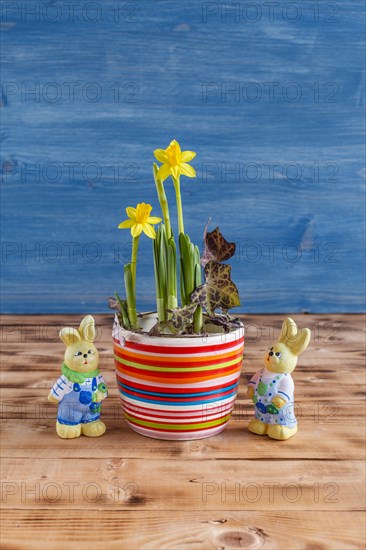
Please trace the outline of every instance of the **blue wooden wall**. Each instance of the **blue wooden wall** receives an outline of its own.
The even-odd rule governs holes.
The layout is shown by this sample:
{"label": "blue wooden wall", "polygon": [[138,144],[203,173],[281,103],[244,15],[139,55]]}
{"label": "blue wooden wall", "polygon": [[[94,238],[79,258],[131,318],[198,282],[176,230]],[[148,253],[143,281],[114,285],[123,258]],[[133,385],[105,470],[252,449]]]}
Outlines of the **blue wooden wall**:
{"label": "blue wooden wall", "polygon": [[[22,313],[106,311],[106,297],[123,288],[122,263],[129,258],[129,234],[116,228],[125,217],[124,207],[151,200],[157,215],[158,204],[151,175],[152,151],[176,138],[184,148],[196,150],[197,180],[182,179],[186,229],[198,243],[209,215],[229,240],[238,242],[233,269],[245,312],[357,312],[363,310],[364,268],[364,22],[363,3],[358,0],[274,2],[215,2],[159,0],[88,2],[84,1],[1,2],[2,78],[1,188],[2,194],[2,312]],[[150,240],[142,241],[138,270],[139,310],[154,308],[154,290]],[[168,196],[173,203],[172,185],[168,184]]]}

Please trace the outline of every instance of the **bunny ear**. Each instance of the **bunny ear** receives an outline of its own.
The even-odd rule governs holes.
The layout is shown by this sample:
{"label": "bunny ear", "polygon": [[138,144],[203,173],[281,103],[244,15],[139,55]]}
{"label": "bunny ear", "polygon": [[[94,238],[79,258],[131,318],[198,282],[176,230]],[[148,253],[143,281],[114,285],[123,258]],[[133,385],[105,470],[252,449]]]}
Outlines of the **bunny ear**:
{"label": "bunny ear", "polygon": [[311,335],[311,331],[307,328],[300,330],[297,335],[288,345],[294,355],[298,356],[299,355],[308,347],[310,341]]}
{"label": "bunny ear", "polygon": [[81,337],[78,331],[75,329],[71,327],[67,327],[60,330],[59,335],[60,338],[64,343],[67,347],[77,342],[77,341],[81,341]]}
{"label": "bunny ear", "polygon": [[296,324],[294,320],[288,317],[283,322],[280,336],[278,340],[278,342],[288,343],[289,342],[293,341],[297,334],[297,328]]}
{"label": "bunny ear", "polygon": [[79,329],[78,329],[82,339],[91,342],[93,342],[95,337],[95,322],[94,318],[90,315],[86,315],[88,316],[84,317],[80,324]]}

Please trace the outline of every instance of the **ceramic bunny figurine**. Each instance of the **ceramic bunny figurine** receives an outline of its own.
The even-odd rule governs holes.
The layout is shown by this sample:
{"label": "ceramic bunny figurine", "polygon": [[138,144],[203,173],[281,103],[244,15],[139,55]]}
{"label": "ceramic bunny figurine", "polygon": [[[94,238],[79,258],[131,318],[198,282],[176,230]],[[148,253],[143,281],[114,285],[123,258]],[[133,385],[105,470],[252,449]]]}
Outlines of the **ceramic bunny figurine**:
{"label": "ceramic bunny figurine", "polygon": [[99,357],[98,352],[93,343],[95,336],[95,321],[91,315],[87,315],[81,322],[78,330],[71,327],[63,328],[59,334],[60,338],[66,346],[62,374],[50,391],[47,401],[58,404],[58,413],[56,425],[57,434],[62,438],[75,438],[81,435],[92,437],[100,436],[106,431],[106,426],[100,419],[101,401],[107,397],[107,388],[103,378],[98,369]]}
{"label": "ceramic bunny figurine", "polygon": [[310,341],[311,334],[310,330],[306,328],[298,332],[295,322],[290,318],[285,318],[280,336],[277,342],[267,350],[264,359],[264,367],[253,376],[248,385],[248,397],[252,399],[255,406],[255,419],[251,420],[248,427],[249,431],[259,435],[267,435],[271,438],[278,440],[285,440],[293,436],[297,431],[297,422],[294,412],[294,385],[291,375],[296,366],[298,357],[307,347]]}

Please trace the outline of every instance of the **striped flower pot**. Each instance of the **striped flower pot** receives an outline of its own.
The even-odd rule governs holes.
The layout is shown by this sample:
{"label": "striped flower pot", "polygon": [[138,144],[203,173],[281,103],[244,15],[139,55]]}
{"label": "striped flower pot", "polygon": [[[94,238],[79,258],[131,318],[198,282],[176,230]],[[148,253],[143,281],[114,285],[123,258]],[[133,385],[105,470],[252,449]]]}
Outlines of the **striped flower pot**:
{"label": "striped flower pot", "polygon": [[[113,330],[114,354],[117,382],[126,421],[133,430],[143,435],[155,438],[174,440],[189,440],[209,437],[220,433],[228,423],[237,393],[241,368],[244,345],[244,330],[243,326],[227,334],[211,334],[204,337],[200,336],[180,338],[150,336],[146,333],[134,333],[121,328],[116,317]],[[156,314],[143,315],[143,329],[147,332],[156,323]]]}

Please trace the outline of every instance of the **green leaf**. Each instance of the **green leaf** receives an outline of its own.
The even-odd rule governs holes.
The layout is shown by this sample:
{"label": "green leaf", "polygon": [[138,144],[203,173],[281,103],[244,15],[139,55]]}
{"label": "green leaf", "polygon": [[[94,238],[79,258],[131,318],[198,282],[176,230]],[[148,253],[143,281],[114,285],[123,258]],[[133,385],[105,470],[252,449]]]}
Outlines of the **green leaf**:
{"label": "green leaf", "polygon": [[211,259],[217,262],[221,262],[227,260],[232,257],[235,253],[236,247],[236,243],[229,243],[223,236],[220,231],[218,226],[211,232],[207,232],[207,225],[204,234],[204,251],[201,260],[202,265],[205,266]]}
{"label": "green leaf", "polygon": [[186,292],[184,284],[184,277],[183,270],[182,261],[180,258],[180,284],[181,300],[183,305],[185,305],[188,301]]}
{"label": "green leaf", "polygon": [[219,308],[224,311],[240,305],[240,301],[237,288],[231,279],[231,266],[223,264],[211,260],[207,262],[204,270],[206,282],[195,290],[191,295],[191,303],[202,305],[210,316],[214,315],[215,309]]}
{"label": "green leaf", "polygon": [[195,247],[187,234],[180,233],[179,238],[180,257],[181,279],[181,299],[183,305],[190,305],[189,297],[190,295],[196,287],[195,282],[195,268],[197,253],[199,259],[199,251],[195,249]]}
{"label": "green leaf", "polygon": [[168,293],[168,297],[173,296],[176,300],[177,292],[177,282],[176,259],[176,247],[175,242],[172,236],[167,242],[167,263],[166,268],[167,266],[167,277]]}
{"label": "green leaf", "polygon": [[160,322],[165,321],[165,312],[167,300],[166,275],[166,234],[164,224],[161,224],[158,228],[156,237],[153,241],[154,270],[155,276],[156,296],[158,316]]}

